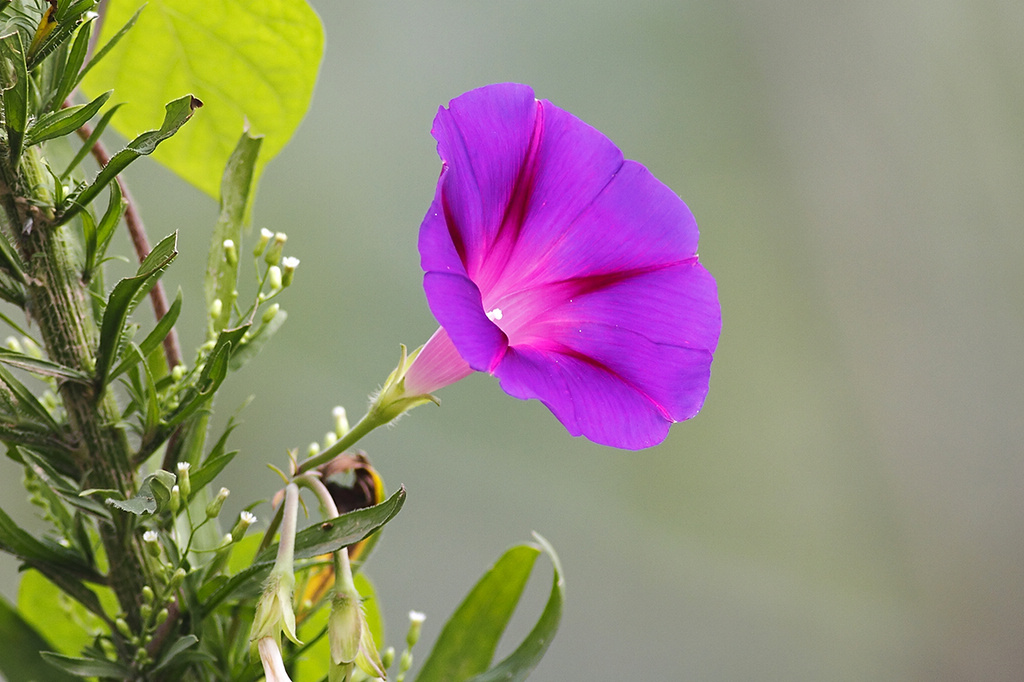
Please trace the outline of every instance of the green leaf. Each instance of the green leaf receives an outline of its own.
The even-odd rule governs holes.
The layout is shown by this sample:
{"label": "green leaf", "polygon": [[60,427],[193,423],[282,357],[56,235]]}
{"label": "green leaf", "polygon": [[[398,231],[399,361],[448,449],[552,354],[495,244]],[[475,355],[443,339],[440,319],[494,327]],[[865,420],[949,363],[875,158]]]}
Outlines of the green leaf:
{"label": "green leaf", "polygon": [[537,623],[517,649],[497,665],[483,672],[489,665],[498,642],[519,600],[539,551],[535,546],[523,545],[510,549],[478,583],[448,621],[417,678],[417,682],[521,682],[531,673],[546,651],[559,625],[564,599],[564,584],[560,562],[553,549],[545,539],[535,533],[535,538],[551,560],[554,568],[553,583],[548,601]]}
{"label": "green leaf", "polygon": [[258,354],[271,338],[284,324],[288,316],[286,310],[280,309],[269,323],[261,324],[256,330],[231,356],[229,365],[230,371],[237,371]]}
{"label": "green leaf", "polygon": [[109,373],[108,382],[112,380],[128,369],[132,365],[140,361],[151,353],[162,344],[163,340],[170,332],[179,316],[182,304],[182,293],[179,288],[175,299],[165,315],[158,321],[154,328],[138,346],[139,353],[131,356],[127,356]]}
{"label": "green leaf", "polygon": [[525,588],[540,550],[532,545],[519,545],[509,549],[483,576],[446,623],[430,655],[421,670],[416,682],[459,682],[487,669],[490,665],[501,637]]}
{"label": "green leaf", "polygon": [[43,115],[29,128],[26,138],[26,145],[30,146],[46,140],[64,136],[72,133],[93,118],[110,96],[112,92],[108,91],[100,95],[88,104],[65,108]]}
{"label": "green leaf", "polygon": [[68,575],[100,583],[104,578],[91,567],[85,564],[77,553],[45,537],[39,538],[20,527],[0,508],[0,548],[40,569],[51,568],[64,572]]}
{"label": "green leaf", "polygon": [[28,80],[24,50],[19,33],[15,32],[0,38],[0,88],[3,92],[4,121],[7,132],[10,157],[11,162],[16,166],[20,157],[24,136],[28,121]]}
{"label": "green leaf", "polygon": [[94,677],[120,679],[131,679],[130,669],[123,664],[102,659],[67,656],[45,651],[42,655],[45,660],[53,666],[70,674],[81,677]]}
{"label": "green leaf", "polygon": [[[102,626],[102,622],[79,604],[62,599],[61,590],[37,571],[31,570],[23,573],[18,588],[17,607],[28,623],[47,635],[53,643],[48,650],[71,655],[77,654],[92,641],[88,628]],[[112,605],[116,607],[116,599]]]}
{"label": "green leaf", "polygon": [[[131,137],[157,115],[161,104],[181,92],[192,92],[209,105],[203,117],[155,155],[158,160],[212,197],[217,197],[222,170],[232,152],[235,135],[247,128],[265,137],[264,150],[255,173],[284,147],[308,109],[323,52],[323,30],[318,17],[305,0],[265,0],[256,3],[237,0],[150,0],[133,29],[83,78],[82,89],[93,94],[112,89],[132,106],[114,124],[123,135]],[[101,44],[143,4],[141,0],[108,0]],[[147,69],[136,67],[145,62]]]}
{"label": "green leaf", "polygon": [[224,255],[223,242],[230,238],[240,252],[243,227],[251,200],[255,168],[263,138],[254,138],[246,132],[241,136],[225,167],[220,188],[220,213],[211,240],[205,282],[207,310],[216,298],[222,301],[222,312],[218,318],[211,321],[213,333],[218,333],[230,323],[237,286],[238,260],[233,263],[228,262]]}
{"label": "green leaf", "polygon": [[61,381],[73,381],[81,383],[88,383],[91,379],[81,372],[50,361],[37,358],[32,356],[2,348],[0,348],[0,363],[26,371],[38,375],[51,377]]}
{"label": "green leaf", "polygon": [[[306,529],[296,535],[295,560],[307,559],[332,552],[360,541],[385,525],[398,513],[405,501],[406,494],[403,486],[382,504],[348,513]],[[215,590],[203,595],[197,606],[199,611],[197,618],[201,620],[227,598],[244,589],[258,587],[269,574],[277,554],[277,544],[261,553],[251,565],[225,582],[219,584]]]}
{"label": "green leaf", "polygon": [[173,663],[175,658],[180,654],[198,643],[198,638],[194,635],[189,634],[179,638],[170,646],[165,651],[161,658],[151,670],[151,672],[156,672],[165,667]]}
{"label": "green leaf", "polygon": [[70,95],[80,80],[82,66],[87,55],[95,16],[90,16],[83,21],[77,31],[74,42],[68,53],[67,59],[64,64],[60,79],[49,103],[48,110],[56,111]]}
{"label": "green leaf", "polygon": [[125,322],[141,298],[153,287],[165,268],[177,256],[176,243],[177,233],[173,233],[156,245],[140,266],[135,276],[123,279],[115,286],[108,299],[101,325],[100,340],[96,362],[96,376],[98,385],[103,386],[107,383],[110,371],[121,343]]}
{"label": "green leaf", "polygon": [[[402,487],[381,504],[347,513],[309,527],[296,534],[294,556],[296,560],[311,558],[332,552],[360,541],[386,524],[398,513],[404,504],[406,496],[406,490]],[[275,545],[265,550],[256,561],[273,561],[277,553],[277,546]]]}
{"label": "green leaf", "polygon": [[55,226],[65,223],[90,203],[103,188],[115,179],[118,174],[140,156],[152,154],[159,144],[171,137],[191,118],[195,110],[204,104],[189,94],[166,104],[163,122],[159,130],[150,130],[139,135],[127,146],[112,157],[99,173],[94,181],[79,193],[70,198],[70,203],[63,207],[63,212],[59,215]]}
{"label": "green leaf", "polygon": [[20,382],[5,368],[0,363],[0,380],[10,391],[9,398],[17,408],[17,414],[22,417],[29,417],[34,421],[47,427],[53,432],[57,432],[61,429],[48,411],[29,390]]}
{"label": "green leaf", "polygon": [[107,504],[123,511],[137,515],[151,514],[155,513],[159,506],[167,502],[170,497],[170,490],[175,482],[175,476],[167,471],[160,470],[148,476],[140,486],[137,494],[128,500],[119,500],[112,498],[106,499]]}
{"label": "green leaf", "polygon": [[54,648],[27,622],[21,616],[7,600],[0,596],[0,639],[3,643],[3,654],[0,658],[0,672],[8,682],[28,682],[46,680],[52,680],[56,682],[72,682],[75,678],[65,673],[53,670],[41,657],[40,652]]}

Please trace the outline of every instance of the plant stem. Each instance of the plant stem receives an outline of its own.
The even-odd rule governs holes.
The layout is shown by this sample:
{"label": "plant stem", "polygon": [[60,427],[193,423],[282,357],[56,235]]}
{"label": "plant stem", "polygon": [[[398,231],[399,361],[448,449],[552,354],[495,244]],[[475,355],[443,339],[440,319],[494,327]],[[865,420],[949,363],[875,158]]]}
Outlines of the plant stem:
{"label": "plant stem", "polygon": [[[3,184],[0,217],[8,236],[18,248],[27,277],[28,312],[37,323],[47,353],[53,361],[88,374],[94,372],[97,329],[87,285],[81,281],[73,244],[66,231],[68,227],[55,228],[53,224],[52,199],[42,161],[36,149],[30,147],[23,155],[17,172],[5,165],[0,180]],[[60,384],[59,391],[71,433],[75,464],[82,475],[83,488],[116,489],[127,497],[136,491],[135,473],[130,464],[130,446],[125,431],[119,425],[120,411],[112,393],[107,390],[98,391],[94,384],[67,381]],[[109,583],[130,626],[137,630],[141,624],[139,613],[142,587],[149,576],[148,564],[132,516],[114,511],[111,523],[100,523],[99,529],[109,565]]]}

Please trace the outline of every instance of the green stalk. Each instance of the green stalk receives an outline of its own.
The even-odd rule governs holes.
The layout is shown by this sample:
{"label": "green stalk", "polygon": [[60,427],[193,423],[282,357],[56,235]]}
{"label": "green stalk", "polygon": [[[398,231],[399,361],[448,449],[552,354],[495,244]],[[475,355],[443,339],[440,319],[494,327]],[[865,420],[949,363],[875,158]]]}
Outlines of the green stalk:
{"label": "green stalk", "polygon": [[[17,247],[26,273],[28,302],[27,311],[37,323],[47,354],[53,361],[88,374],[94,372],[97,328],[87,286],[79,277],[80,269],[72,241],[67,233],[70,226],[54,227],[50,181],[36,147],[30,148],[23,155],[16,171],[6,164],[0,169],[2,229]],[[119,426],[120,411],[115,398],[109,390],[98,391],[94,384],[66,381],[59,386],[59,393],[66,413],[77,466],[82,475],[82,488],[116,489],[128,498],[136,492],[136,474],[130,464],[131,449],[125,430]],[[135,632],[140,628],[141,587],[150,581],[148,566],[132,516],[114,511],[112,523],[101,523],[99,530],[109,564],[109,582],[117,597],[126,620]]]}

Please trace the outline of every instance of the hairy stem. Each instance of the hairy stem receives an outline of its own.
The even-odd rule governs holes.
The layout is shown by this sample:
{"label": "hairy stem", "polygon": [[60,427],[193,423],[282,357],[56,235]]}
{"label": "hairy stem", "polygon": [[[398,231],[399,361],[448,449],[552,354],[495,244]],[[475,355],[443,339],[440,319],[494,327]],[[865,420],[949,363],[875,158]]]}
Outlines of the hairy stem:
{"label": "hairy stem", "polygon": [[[2,170],[0,193],[2,227],[19,251],[27,278],[28,312],[37,324],[48,355],[53,361],[87,374],[94,371],[97,327],[86,284],[81,281],[74,246],[67,232],[68,227],[54,227],[51,194],[41,159],[35,149],[28,149],[15,173],[5,164]],[[130,464],[130,445],[125,432],[119,424],[120,412],[114,396],[107,390],[100,390],[92,383],[66,381],[59,385],[59,392],[67,417],[75,463],[82,476],[83,488],[115,489],[127,497],[135,493],[135,473]],[[148,565],[131,515],[114,512],[111,523],[100,524],[100,533],[109,564],[109,580],[129,624],[136,630],[141,624],[139,613],[141,589],[148,576]]]}

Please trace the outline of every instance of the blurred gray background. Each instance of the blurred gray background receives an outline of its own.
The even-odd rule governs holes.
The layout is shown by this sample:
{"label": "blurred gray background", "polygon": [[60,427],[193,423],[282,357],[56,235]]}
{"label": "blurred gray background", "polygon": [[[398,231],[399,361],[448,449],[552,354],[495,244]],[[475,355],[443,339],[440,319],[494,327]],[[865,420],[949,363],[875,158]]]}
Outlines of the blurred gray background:
{"label": "blurred gray background", "polygon": [[[422,295],[415,238],[440,168],[429,132],[436,108],[466,90],[491,82],[517,80],[600,129],[687,200],[702,227],[701,258],[719,282],[724,324],[707,404],[696,420],[675,426],[665,445],[639,454],[610,450],[570,438],[541,405],[511,400],[485,375],[442,390],[443,408],[423,407],[362,443],[392,488],[407,485],[409,500],[367,566],[383,601],[392,642],[401,641],[409,608],[428,613],[419,660],[462,595],[504,548],[542,532],[560,552],[568,582],[568,605],[561,630],[534,680],[1020,680],[1024,675],[1024,462],[1021,457],[1024,386],[1024,4],[1014,0],[779,1],[317,2],[327,31],[327,54],[311,111],[297,135],[261,180],[254,225],[289,233],[287,253],[302,259],[296,282],[281,301],[291,316],[275,341],[220,394],[220,420],[254,394],[231,443],[242,451],[228,472],[235,506],[273,494],[278,479],[263,463],[283,464],[286,450],[322,438],[339,403],[355,418],[397,359],[398,344],[420,345],[436,328]],[[201,274],[216,205],[164,170],[145,162],[130,175],[152,238],[180,229],[181,256],[167,279],[187,294],[183,340],[189,349],[202,339]],[[513,636],[528,630],[547,591],[550,571],[540,562],[535,589]],[[6,506],[19,498],[17,467],[4,460],[0,486]],[[3,591],[14,592],[14,563],[4,557]]]}

